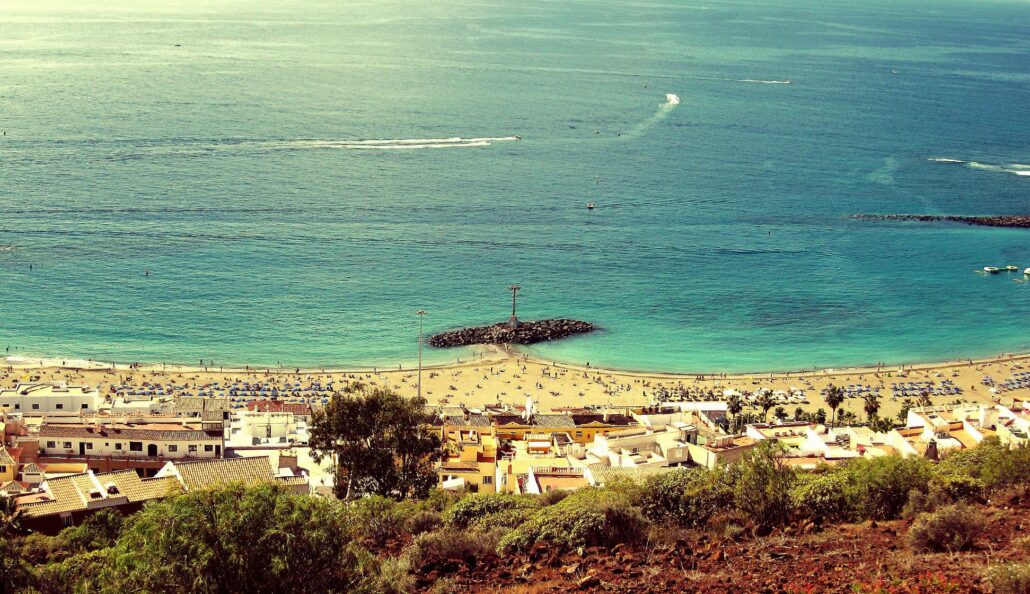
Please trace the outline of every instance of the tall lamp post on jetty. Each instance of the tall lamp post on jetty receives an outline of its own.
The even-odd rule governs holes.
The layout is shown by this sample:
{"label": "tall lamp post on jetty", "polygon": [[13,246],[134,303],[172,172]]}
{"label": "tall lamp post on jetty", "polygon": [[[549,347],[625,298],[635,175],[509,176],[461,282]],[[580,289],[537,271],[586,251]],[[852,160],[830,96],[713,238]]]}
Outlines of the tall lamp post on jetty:
{"label": "tall lamp post on jetty", "polygon": [[419,324],[418,347],[418,367],[417,394],[420,399],[422,395],[421,389],[422,367],[422,357],[423,335],[423,322],[426,311],[421,309],[416,312],[420,319]]}
{"label": "tall lamp post on jetty", "polygon": [[518,327],[519,322],[516,316],[516,295],[521,290],[521,286],[517,284],[512,284],[509,288],[512,292],[512,312],[511,317],[509,321],[509,326],[513,329]]}

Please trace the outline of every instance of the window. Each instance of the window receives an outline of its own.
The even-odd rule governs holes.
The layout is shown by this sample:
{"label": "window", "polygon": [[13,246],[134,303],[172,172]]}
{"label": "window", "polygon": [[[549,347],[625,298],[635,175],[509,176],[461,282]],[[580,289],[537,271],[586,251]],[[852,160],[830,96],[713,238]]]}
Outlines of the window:
{"label": "window", "polygon": [[7,471],[7,467],[4,465],[0,465],[0,473],[6,473]]}
{"label": "window", "polygon": [[72,447],[72,443],[69,441],[65,441],[67,442],[63,442],[63,445],[64,449],[71,449]]}
{"label": "window", "polygon": [[46,443],[46,447],[49,448],[56,448],[56,442],[54,441],[49,441]]}
{"label": "window", "polygon": [[168,447],[168,451],[171,452],[177,452],[177,445],[169,445]]}
{"label": "window", "polygon": [[64,406],[62,403],[58,403],[57,405],[56,403],[56,409],[59,410],[63,410]]}
{"label": "window", "polygon": [[82,409],[86,409],[88,408],[88,404],[84,403],[80,405]]}
{"label": "window", "polygon": [[130,442],[129,447],[130,451],[141,452],[143,451],[143,446],[142,442]]}
{"label": "window", "polygon": [[90,442],[82,442],[85,449],[89,450],[93,449],[93,444]]}
{"label": "window", "polygon": [[481,482],[485,485],[491,485],[493,477],[491,476],[484,476]]}
{"label": "window", "polygon": [[122,444],[117,442],[114,444],[114,448],[117,452],[118,451],[122,450]]}
{"label": "window", "polygon": [[211,445],[205,445],[204,447],[204,451],[207,452],[212,452],[213,450],[213,446]]}
{"label": "window", "polygon": [[38,403],[34,403],[33,405],[32,403],[32,410],[39,410],[39,405]]}
{"label": "window", "polygon": [[188,448],[188,453],[192,454],[197,452],[197,446],[195,445],[189,445]]}
{"label": "window", "polygon": [[14,407],[15,410],[20,410],[20,404],[15,404]]}
{"label": "window", "polygon": [[575,435],[577,436],[575,437],[581,437],[583,436],[583,432],[581,431],[577,431]]}

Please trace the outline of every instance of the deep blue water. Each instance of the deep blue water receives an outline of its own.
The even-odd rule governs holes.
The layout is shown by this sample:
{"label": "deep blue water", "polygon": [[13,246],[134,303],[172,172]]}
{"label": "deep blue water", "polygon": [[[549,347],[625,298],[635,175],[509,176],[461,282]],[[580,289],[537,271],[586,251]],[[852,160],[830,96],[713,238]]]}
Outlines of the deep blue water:
{"label": "deep blue water", "polygon": [[[1030,266],[1030,233],[1022,230],[854,221],[853,213],[1009,214],[1030,212],[1030,177],[1015,174],[1030,158],[1030,5],[1024,2],[806,1],[632,1],[472,0],[356,2],[46,2],[19,0],[0,5],[0,196],[0,276],[0,344],[15,353],[124,361],[381,365],[414,361],[418,307],[427,309],[427,330],[501,320],[509,313],[508,284],[519,281],[522,318],[569,316],[601,323],[603,333],[532,349],[543,357],[637,369],[742,371],[923,360],[1030,350],[1030,286],[1021,275],[973,273],[986,265]],[[361,139],[411,140],[407,149],[352,144]],[[511,137],[465,143],[418,140]],[[428,359],[442,362],[458,352],[432,352]]]}

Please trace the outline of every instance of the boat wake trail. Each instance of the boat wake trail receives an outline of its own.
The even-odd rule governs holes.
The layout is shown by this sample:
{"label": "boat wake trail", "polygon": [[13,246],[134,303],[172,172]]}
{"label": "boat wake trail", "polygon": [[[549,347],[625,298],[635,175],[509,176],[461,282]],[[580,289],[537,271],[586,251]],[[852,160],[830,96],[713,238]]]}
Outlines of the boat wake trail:
{"label": "boat wake trail", "polygon": [[621,135],[619,139],[635,139],[641,137],[651,128],[659,122],[667,117],[671,111],[681,103],[679,96],[673,93],[667,93],[665,96],[666,101],[659,106],[657,111],[652,116],[638,124],[628,132]]}
{"label": "boat wake trail", "polygon": [[1017,163],[1005,165],[1000,165],[985,163],[974,161],[968,161],[944,157],[931,157],[928,161],[937,163],[946,164],[963,165],[968,168],[978,170],[999,173],[1003,173],[1015,175],[1023,177],[1030,177],[1030,165]]}
{"label": "boat wake trail", "polygon": [[154,144],[137,147],[127,150],[115,150],[115,158],[130,159],[145,155],[193,156],[217,155],[225,153],[252,152],[300,151],[309,150],[408,150],[462,148],[482,148],[489,147],[498,142],[517,141],[522,139],[519,135],[496,137],[457,137],[435,138],[332,140],[326,139],[227,140],[219,141],[197,141],[179,142],[172,144]]}
{"label": "boat wake trail", "polygon": [[743,83],[762,84],[787,85],[792,84],[792,81],[788,80],[768,80],[746,79],[738,79],[734,81],[737,82]]}

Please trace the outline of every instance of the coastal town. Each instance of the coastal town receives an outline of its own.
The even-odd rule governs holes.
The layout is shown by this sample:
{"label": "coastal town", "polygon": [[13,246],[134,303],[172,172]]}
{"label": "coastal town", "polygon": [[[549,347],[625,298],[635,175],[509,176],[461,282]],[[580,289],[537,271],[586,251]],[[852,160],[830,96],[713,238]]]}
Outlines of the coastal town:
{"label": "coastal town", "polygon": [[783,445],[782,462],[801,471],[883,456],[940,458],[952,451],[971,449],[990,436],[1011,447],[1026,445],[1030,431],[1030,365],[1018,357],[938,366],[849,370],[832,373],[721,377],[656,377],[567,366],[493,353],[492,358],[455,366],[423,370],[425,385],[418,386],[413,372],[254,372],[120,368],[8,368],[0,377],[0,414],[5,432],[0,458],[0,495],[13,499],[27,526],[49,533],[77,524],[100,509],[139,510],[147,501],[230,483],[272,482],[311,496],[334,497],[332,465],[314,462],[308,442],[313,417],[336,396],[375,385],[409,397],[421,389],[427,397],[432,429],[439,436],[438,487],[458,492],[528,494],[601,487],[616,479],[636,481],[681,467],[714,468],[736,462],[763,441]]}

